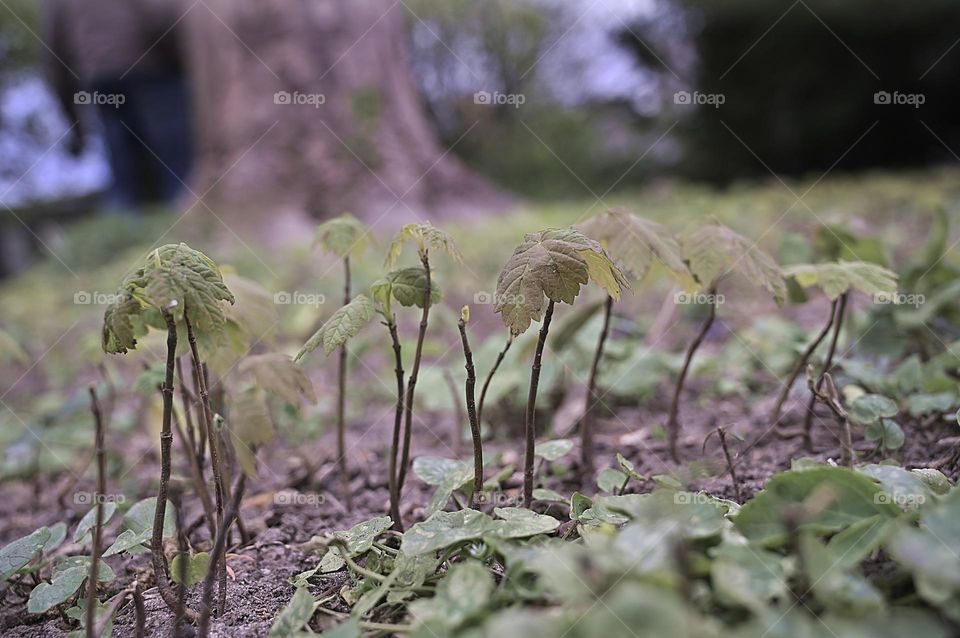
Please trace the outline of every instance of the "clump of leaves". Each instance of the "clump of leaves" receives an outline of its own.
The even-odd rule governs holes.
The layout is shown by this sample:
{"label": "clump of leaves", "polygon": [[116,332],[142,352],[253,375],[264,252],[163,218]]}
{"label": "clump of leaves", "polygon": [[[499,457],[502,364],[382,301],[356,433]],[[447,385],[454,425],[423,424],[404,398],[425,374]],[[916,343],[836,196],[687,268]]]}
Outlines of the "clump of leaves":
{"label": "clump of leaves", "polygon": [[[831,371],[850,293],[855,289],[872,296],[895,294],[897,289],[897,275],[888,269],[869,262],[841,260],[822,264],[801,264],[788,267],[784,270],[785,276],[792,278],[802,287],[818,286],[831,302],[830,316],[825,326],[802,354],[781,392],[771,414],[771,423],[777,423],[783,405],[793,384],[815,351],[833,328],[830,345],[821,375],[817,382],[817,390],[822,386],[822,374]],[[804,420],[804,440],[806,449],[812,449],[811,431],[815,397],[811,397]]]}
{"label": "clump of leaves", "polygon": [[786,292],[786,287],[780,268],[773,258],[759,248],[755,242],[718,223],[710,223],[685,236],[681,244],[681,254],[700,291],[705,293],[709,312],[699,332],[687,350],[682,368],[677,380],[668,418],[667,426],[671,456],[678,461],[677,443],[679,438],[680,424],[678,417],[680,400],[684,384],[694,357],[716,317],[719,296],[718,291],[721,284],[729,275],[738,274],[750,283],[771,293],[778,305],[783,302]]}
{"label": "clump of leaves", "polygon": [[[663,226],[635,215],[625,210],[619,209],[602,213],[577,226],[585,235],[598,241],[610,257],[624,273],[635,281],[641,281],[659,260],[672,273],[682,275],[687,273],[677,242]],[[592,437],[592,412],[601,399],[597,390],[597,375],[612,317],[613,297],[608,294],[605,301],[603,324],[590,370],[585,408],[580,425],[582,442],[581,447],[582,475],[585,479],[594,473],[594,447]]]}
{"label": "clump of leaves", "polygon": [[[234,296],[227,287],[217,266],[205,255],[182,243],[162,246],[145,256],[138,267],[124,278],[119,288],[117,300],[105,310],[102,336],[103,350],[109,353],[124,353],[137,347],[137,338],[145,335],[151,327],[167,330],[167,355],[164,381],[162,386],[163,412],[160,438],[161,448],[161,474],[151,540],[151,553],[159,590],[166,604],[173,610],[177,608],[177,599],[166,578],[168,573],[162,543],[171,461],[173,396],[174,388],[173,382],[179,332],[185,332],[190,346],[203,405],[202,413],[206,430],[210,436],[210,448],[217,504],[218,524],[222,524],[223,501],[228,488],[224,483],[219,444],[213,423],[205,377],[201,364],[198,341],[211,350],[224,339],[226,319],[222,303],[234,303]],[[225,564],[221,564],[222,575],[221,584],[225,583]],[[191,620],[197,616],[192,611]]]}
{"label": "clump of leaves", "polygon": [[523,333],[533,320],[542,321],[532,366],[525,422],[524,505],[529,507],[532,500],[534,474],[535,426],[535,411],[542,356],[555,304],[559,302],[573,304],[582,286],[592,280],[602,288],[614,299],[619,299],[622,288],[630,288],[627,280],[597,241],[589,238],[576,229],[549,229],[526,235],[523,242],[515,250],[498,277],[495,309],[514,336]]}

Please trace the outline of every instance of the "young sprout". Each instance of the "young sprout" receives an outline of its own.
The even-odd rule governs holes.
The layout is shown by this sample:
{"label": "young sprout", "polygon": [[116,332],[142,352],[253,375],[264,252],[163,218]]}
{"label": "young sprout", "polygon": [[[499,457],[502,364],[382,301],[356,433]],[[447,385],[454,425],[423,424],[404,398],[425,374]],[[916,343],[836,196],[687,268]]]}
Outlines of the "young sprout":
{"label": "young sprout", "polygon": [[470,317],[469,306],[463,306],[458,324],[465,358],[465,367],[467,374],[465,385],[465,397],[472,436],[474,463],[474,483],[469,505],[472,507],[474,499],[483,491],[483,461],[481,431],[476,406],[475,393],[476,377],[472,353],[467,336],[466,327]]}
{"label": "young sprout", "polygon": [[[785,267],[784,276],[794,278],[801,287],[818,286],[831,302],[830,316],[823,329],[802,353],[780,393],[770,416],[771,423],[777,423],[784,403],[794,383],[802,371],[806,369],[809,359],[833,328],[831,343],[822,374],[831,370],[850,291],[857,290],[872,296],[891,296],[896,293],[898,277],[895,273],[877,264],[859,261],[841,261],[819,264],[803,264]],[[811,395],[804,421],[804,445],[808,451],[812,449],[811,429],[815,397]],[[822,383],[822,376],[815,386],[819,390]]]}
{"label": "young sprout", "polygon": [[[161,447],[161,476],[154,516],[151,550],[154,570],[161,596],[171,610],[176,608],[176,597],[167,580],[167,570],[162,541],[163,529],[171,467],[173,384],[179,328],[185,328],[193,354],[196,371],[200,370],[197,333],[208,348],[213,349],[224,337],[225,318],[223,302],[234,303],[234,296],[223,282],[219,268],[205,255],[183,243],[165,245],[149,253],[135,270],[125,277],[118,291],[117,300],[106,309],[102,334],[102,347],[106,353],[124,353],[137,347],[137,339],[147,333],[150,328],[165,328],[167,332],[167,353],[163,393],[163,407],[160,439]],[[222,476],[210,419],[207,423],[211,438],[211,453],[215,479],[218,523],[222,522],[223,500]],[[204,401],[204,415],[209,418],[209,403],[205,385],[201,384],[201,394]],[[191,620],[196,620],[196,612],[187,613]],[[225,563],[221,567],[225,576]]]}
{"label": "young sprout", "polygon": [[[420,303],[415,304],[422,308],[422,312],[412,366],[406,385],[404,404],[404,427],[402,452],[396,479],[396,501],[398,502],[402,491],[408,466],[412,427],[414,399],[428,323],[430,307],[433,302],[433,286],[430,259],[430,250],[444,252],[458,263],[462,263],[462,258],[458,249],[449,235],[427,222],[423,224],[406,224],[396,235],[390,245],[385,263],[386,268],[390,269],[394,267],[402,254],[404,245],[409,241],[416,246],[423,276],[423,292],[415,289],[405,290],[401,279],[394,281],[391,286],[394,294],[402,305],[407,305],[399,298],[410,293],[420,293]],[[415,281],[420,278],[413,272]]]}
{"label": "young sprout", "polygon": [[[344,306],[349,305],[352,296],[351,282],[350,258],[361,254],[366,247],[369,229],[349,213],[345,213],[318,226],[316,233],[316,241],[322,250],[335,255],[342,260],[344,275]],[[346,454],[345,433],[345,408],[346,394],[347,352],[345,344],[339,347],[338,378],[337,431],[337,447],[339,471],[343,480],[348,510],[352,509],[352,496],[349,490],[349,477]]]}
{"label": "young sprout", "polygon": [[542,321],[532,365],[525,422],[525,442],[523,503],[530,508],[533,489],[535,446],[535,410],[543,350],[556,302],[573,304],[582,286],[592,280],[607,292],[613,299],[619,299],[622,288],[629,288],[629,283],[598,242],[587,237],[577,230],[568,229],[549,229],[525,235],[524,241],[515,250],[498,277],[496,293],[497,301],[495,308],[514,337],[527,330],[533,320]]}
{"label": "young sprout", "polygon": [[755,242],[718,223],[712,223],[698,229],[683,239],[681,246],[681,253],[700,290],[705,291],[709,310],[708,315],[696,337],[689,347],[675,388],[667,423],[670,452],[675,461],[679,460],[677,447],[680,429],[678,414],[682,390],[693,359],[716,317],[719,285],[730,273],[738,273],[755,286],[764,288],[772,294],[778,305],[782,304],[786,291],[786,286],[779,266],[768,254],[759,249]]}
{"label": "young sprout", "polygon": [[[623,272],[635,281],[643,279],[656,262],[660,260],[673,274],[682,275],[687,273],[678,244],[663,226],[637,216],[625,210],[617,209],[593,217],[576,227],[586,235],[598,241]],[[601,398],[596,386],[598,370],[608,335],[612,316],[613,297],[608,294],[605,301],[603,324],[591,366],[585,407],[581,423],[582,476],[585,482],[594,472],[594,448],[592,434],[593,412]]]}

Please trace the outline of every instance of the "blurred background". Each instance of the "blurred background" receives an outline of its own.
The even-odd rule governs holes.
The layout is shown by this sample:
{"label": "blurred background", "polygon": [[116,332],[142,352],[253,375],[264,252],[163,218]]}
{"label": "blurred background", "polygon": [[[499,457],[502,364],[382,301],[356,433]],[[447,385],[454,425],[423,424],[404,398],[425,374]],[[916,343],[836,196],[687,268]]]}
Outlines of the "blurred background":
{"label": "blurred background", "polygon": [[323,218],[350,209],[371,221],[511,211],[518,201],[597,199],[678,180],[723,189],[747,181],[839,175],[878,169],[911,169],[956,162],[960,141],[960,4],[947,0],[844,0],[356,0],[0,0],[0,227],[4,274],[21,269],[36,256],[50,258],[76,221],[112,214],[120,225],[160,205],[167,215],[213,216],[231,228],[271,223],[290,211]]}

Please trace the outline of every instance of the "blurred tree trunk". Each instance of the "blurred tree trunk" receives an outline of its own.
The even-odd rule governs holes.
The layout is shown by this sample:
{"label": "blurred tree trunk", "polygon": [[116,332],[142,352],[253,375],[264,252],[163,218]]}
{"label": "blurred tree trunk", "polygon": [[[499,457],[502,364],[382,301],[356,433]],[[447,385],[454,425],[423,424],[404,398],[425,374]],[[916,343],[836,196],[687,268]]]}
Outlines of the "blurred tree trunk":
{"label": "blurred tree trunk", "polygon": [[200,195],[211,189],[205,198],[214,210],[252,215],[264,207],[293,207],[326,216],[349,210],[372,221],[382,217],[406,221],[421,216],[504,207],[509,199],[440,146],[428,121],[415,84],[408,52],[402,5],[381,0],[207,0],[191,9],[184,20],[186,61],[192,89],[197,157],[193,190]]}

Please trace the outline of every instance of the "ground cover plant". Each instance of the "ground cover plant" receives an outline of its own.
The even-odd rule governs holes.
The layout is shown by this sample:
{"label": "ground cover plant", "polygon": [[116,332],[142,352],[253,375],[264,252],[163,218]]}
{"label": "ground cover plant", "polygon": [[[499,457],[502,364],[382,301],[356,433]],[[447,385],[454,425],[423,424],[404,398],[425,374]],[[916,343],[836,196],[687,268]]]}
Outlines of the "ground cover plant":
{"label": "ground cover plant", "polygon": [[[386,239],[387,262],[374,255],[376,231],[345,215],[321,225],[315,236],[329,263],[303,239],[263,272],[250,255],[202,232],[159,247],[136,246],[81,285],[120,289],[103,306],[69,303],[75,293],[45,296],[42,271],[0,287],[0,304],[33,289],[31,313],[14,306],[0,333],[4,388],[0,493],[9,505],[0,532],[1,623],[4,636],[487,636],[501,635],[564,636],[954,636],[960,629],[960,496],[955,486],[960,458],[960,322],[950,302],[958,260],[948,251],[958,210],[953,178],[932,186],[874,178],[865,185],[827,181],[823,201],[848,210],[878,210],[877,216],[803,220],[764,232],[737,217],[747,203],[765,202],[772,225],[784,201],[762,189],[710,197],[682,188],[668,202],[655,195],[582,220],[582,207],[540,210],[489,223],[412,223]],[[905,237],[894,225],[909,205],[930,236]],[[67,356],[56,341],[73,320]]]}

